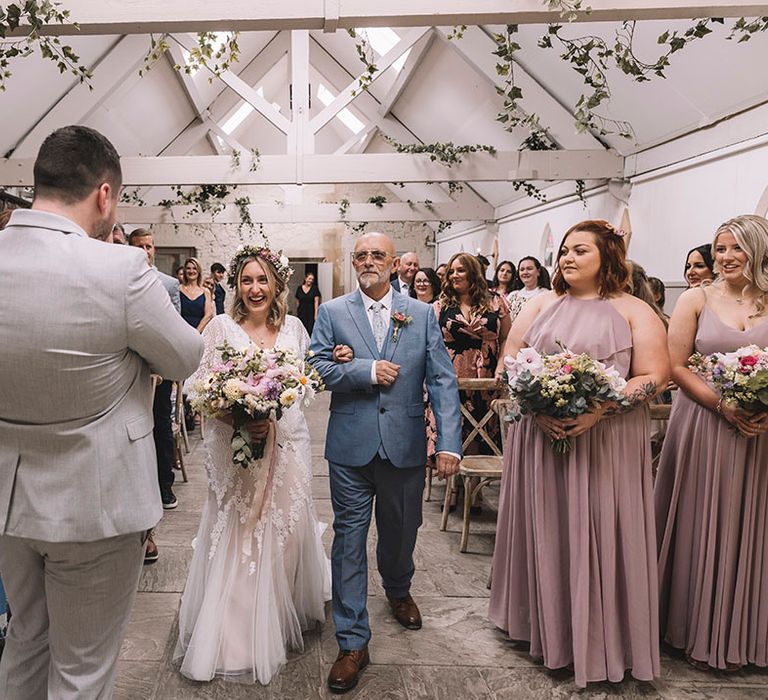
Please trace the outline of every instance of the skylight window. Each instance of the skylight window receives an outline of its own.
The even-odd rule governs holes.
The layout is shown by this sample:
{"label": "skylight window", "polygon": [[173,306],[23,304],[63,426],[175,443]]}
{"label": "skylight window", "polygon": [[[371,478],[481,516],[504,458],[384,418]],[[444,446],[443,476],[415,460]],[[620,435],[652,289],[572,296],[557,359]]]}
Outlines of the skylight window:
{"label": "skylight window", "polygon": [[254,110],[253,106],[246,102],[243,102],[227,120],[223,123],[221,127],[224,132],[231,135]]}
{"label": "skylight window", "polygon": [[[336,116],[347,128],[355,134],[359,133],[363,130],[365,125],[358,119],[354,115],[348,108],[343,108]],[[318,99],[322,102],[324,106],[329,106],[336,96],[323,84],[319,82],[317,90]]]}
{"label": "skylight window", "polygon": [[355,31],[362,34],[375,52],[381,56],[385,54],[389,51],[399,42],[400,38],[391,28],[385,27],[374,27],[372,28],[364,28],[356,29]]}

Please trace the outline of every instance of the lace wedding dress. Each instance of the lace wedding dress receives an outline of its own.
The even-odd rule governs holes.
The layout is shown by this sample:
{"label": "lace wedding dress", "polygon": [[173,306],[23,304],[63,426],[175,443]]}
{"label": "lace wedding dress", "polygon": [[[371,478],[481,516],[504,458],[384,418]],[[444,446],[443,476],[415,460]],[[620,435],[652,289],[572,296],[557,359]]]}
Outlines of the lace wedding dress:
{"label": "lace wedding dress", "polygon": [[[206,422],[205,448],[208,496],[193,546],[194,552],[179,614],[179,637],[174,656],[183,659],[180,673],[194,680],[211,680],[216,674],[235,681],[268,683],[286,661],[288,649],[303,650],[302,632],[324,618],[324,602],[330,598],[330,568],[321,543],[322,531],[317,519],[311,495],[312,468],[309,431],[300,405],[295,405],[284,411],[282,418],[271,429],[263,459],[245,469],[233,464],[231,446],[232,428],[217,419]],[[228,315],[217,315],[204,331],[205,351],[198,371],[188,380],[190,388],[219,360],[217,348],[226,340],[237,349],[245,347],[251,339]],[[276,347],[292,349],[305,356],[310,339],[298,318],[287,316],[276,340]]]}

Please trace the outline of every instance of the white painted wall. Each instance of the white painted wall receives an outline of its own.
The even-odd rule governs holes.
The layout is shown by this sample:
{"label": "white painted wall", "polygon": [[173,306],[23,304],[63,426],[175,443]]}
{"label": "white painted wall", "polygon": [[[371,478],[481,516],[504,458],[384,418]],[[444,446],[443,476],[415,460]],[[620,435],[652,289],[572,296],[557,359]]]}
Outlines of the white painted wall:
{"label": "white painted wall", "polygon": [[[716,228],[728,218],[745,213],[767,213],[756,209],[768,185],[768,144],[757,140],[745,145],[737,152],[720,152],[688,162],[685,166],[670,167],[633,178],[628,203],[632,232],[629,254],[646,268],[649,275],[656,276],[669,284],[682,284],[685,253],[692,247],[711,241]],[[503,217],[499,222],[499,258],[516,260],[529,254],[541,257],[543,253],[543,234],[547,223],[551,226],[556,245],[570,225],[589,218],[604,218],[618,226],[626,205],[603,187],[589,194],[586,208],[577,200],[569,198],[542,205],[531,210]],[[437,258],[443,262],[460,249],[475,252],[480,248],[487,253],[493,246],[493,236],[483,228],[456,235],[448,232],[439,239]]]}

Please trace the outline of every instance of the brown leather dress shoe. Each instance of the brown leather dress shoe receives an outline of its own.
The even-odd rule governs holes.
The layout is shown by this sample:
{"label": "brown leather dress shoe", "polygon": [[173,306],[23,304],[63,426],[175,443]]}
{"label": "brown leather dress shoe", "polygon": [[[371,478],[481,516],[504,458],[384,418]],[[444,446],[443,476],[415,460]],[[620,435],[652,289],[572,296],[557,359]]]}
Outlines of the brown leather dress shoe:
{"label": "brown leather dress shoe", "polygon": [[357,685],[360,672],[368,665],[369,661],[368,647],[367,646],[360,650],[340,650],[336,660],[332,666],[328,678],[327,683],[331,692],[338,694],[344,693],[352,689]]}
{"label": "brown leather dress shoe", "polygon": [[412,630],[416,630],[421,629],[422,625],[421,615],[417,606],[410,594],[404,597],[398,598],[387,596],[392,612],[397,622],[407,629]]}

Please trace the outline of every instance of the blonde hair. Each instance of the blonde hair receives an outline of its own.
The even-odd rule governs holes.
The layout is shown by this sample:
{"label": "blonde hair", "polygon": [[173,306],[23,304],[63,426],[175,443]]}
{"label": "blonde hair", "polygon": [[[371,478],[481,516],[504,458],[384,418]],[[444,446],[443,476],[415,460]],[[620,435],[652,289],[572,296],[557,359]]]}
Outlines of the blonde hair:
{"label": "blonde hair", "polygon": [[241,324],[248,314],[240,290],[242,272],[247,264],[254,261],[260,264],[266,275],[273,298],[268,311],[267,323],[277,329],[281,327],[287,312],[287,300],[288,292],[287,283],[277,273],[272,263],[263,257],[249,256],[239,261],[236,276],[236,282],[234,290],[234,299],[231,306],[231,315],[237,324]]}
{"label": "blonde hair", "polygon": [[196,283],[198,286],[202,286],[203,277],[202,268],[197,258],[191,257],[184,260],[183,266],[184,274],[183,272],[184,280],[184,284],[191,284],[187,277],[186,268],[187,264],[192,263],[196,268],[198,273],[198,277]]}
{"label": "blonde hair", "polygon": [[[747,257],[748,262],[744,270],[744,277],[749,281],[744,290],[754,290],[758,292],[755,303],[757,313],[752,316],[762,316],[765,312],[768,299],[768,220],[758,215],[741,215],[725,222],[717,229],[713,242],[713,256],[718,237],[723,233],[728,232],[732,234]],[[718,266],[715,261],[716,272]]]}

